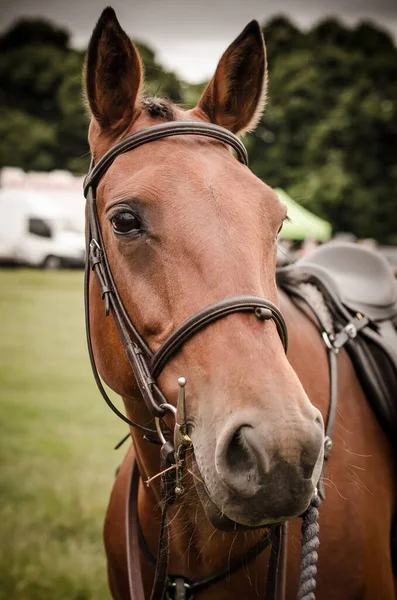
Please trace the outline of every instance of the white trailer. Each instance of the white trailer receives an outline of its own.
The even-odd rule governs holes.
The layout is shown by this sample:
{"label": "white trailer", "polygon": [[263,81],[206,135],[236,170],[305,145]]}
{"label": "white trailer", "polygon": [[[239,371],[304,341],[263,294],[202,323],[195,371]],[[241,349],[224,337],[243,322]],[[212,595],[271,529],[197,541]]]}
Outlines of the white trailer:
{"label": "white trailer", "polygon": [[68,266],[83,266],[85,258],[84,225],[84,202],[81,194],[68,190],[38,190],[3,188],[0,192],[0,261],[17,264],[23,264],[48,268],[57,268],[63,265]]}

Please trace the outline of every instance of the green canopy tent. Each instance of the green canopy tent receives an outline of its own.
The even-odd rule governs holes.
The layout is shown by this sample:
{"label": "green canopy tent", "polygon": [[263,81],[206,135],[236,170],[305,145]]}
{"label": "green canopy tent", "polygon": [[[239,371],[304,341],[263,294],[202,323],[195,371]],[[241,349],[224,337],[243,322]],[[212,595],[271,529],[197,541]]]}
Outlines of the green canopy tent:
{"label": "green canopy tent", "polygon": [[288,212],[288,216],[290,220],[285,222],[279,235],[280,239],[284,239],[303,240],[309,238],[321,242],[325,242],[330,239],[332,232],[331,224],[312,213],[289,197],[287,193],[283,190],[279,188],[275,190],[281,202],[287,206]]}

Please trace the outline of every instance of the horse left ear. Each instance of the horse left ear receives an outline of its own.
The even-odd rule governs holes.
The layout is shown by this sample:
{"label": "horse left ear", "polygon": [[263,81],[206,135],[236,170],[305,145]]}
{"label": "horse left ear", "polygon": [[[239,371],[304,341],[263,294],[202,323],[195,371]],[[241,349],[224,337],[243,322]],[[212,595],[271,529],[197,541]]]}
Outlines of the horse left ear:
{"label": "horse left ear", "polygon": [[88,49],[85,67],[85,88],[87,102],[91,113],[103,131],[114,134],[119,133],[129,125],[136,114],[139,103],[139,96],[143,81],[143,70],[140,58],[136,49],[120,25],[113,9],[108,6],[103,12],[92,34]]}
{"label": "horse left ear", "polygon": [[203,93],[198,106],[209,118],[211,122],[221,125],[234,133],[243,133],[253,129],[259,121],[263,111],[266,97],[267,79],[267,66],[265,45],[261,29],[258,22],[254,20],[248,24],[242,32],[224,53],[219,62],[214,76]]}

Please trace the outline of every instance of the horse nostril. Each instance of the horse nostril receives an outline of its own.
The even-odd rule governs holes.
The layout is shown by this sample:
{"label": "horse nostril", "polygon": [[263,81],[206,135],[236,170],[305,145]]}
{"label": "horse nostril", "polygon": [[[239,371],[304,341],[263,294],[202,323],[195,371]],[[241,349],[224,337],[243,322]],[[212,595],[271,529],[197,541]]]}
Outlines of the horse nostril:
{"label": "horse nostril", "polygon": [[323,420],[321,415],[317,415],[315,419],[315,423],[319,425],[321,427],[323,427]]}
{"label": "horse nostril", "polygon": [[227,429],[218,441],[217,445],[215,461],[216,470],[221,480],[232,492],[237,493],[243,497],[249,497],[256,493],[259,485],[259,474],[264,470],[259,464],[264,461],[260,456],[261,452],[253,425],[244,424],[233,430]]}
{"label": "horse nostril", "polygon": [[226,462],[230,469],[234,471],[242,471],[243,469],[252,468],[254,465],[254,459],[244,438],[244,429],[252,429],[252,426],[248,425],[243,425],[235,432],[226,450]]}

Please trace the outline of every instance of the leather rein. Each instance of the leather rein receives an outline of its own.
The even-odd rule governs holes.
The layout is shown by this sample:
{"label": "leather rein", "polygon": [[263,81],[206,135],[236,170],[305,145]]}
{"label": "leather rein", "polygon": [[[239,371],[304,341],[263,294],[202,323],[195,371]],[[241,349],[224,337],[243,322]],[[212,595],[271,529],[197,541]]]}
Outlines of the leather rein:
{"label": "leather rein", "polygon": [[[167,510],[184,491],[182,483],[184,459],[187,451],[192,449],[186,416],[185,397],[185,378],[179,378],[179,394],[176,408],[166,399],[156,381],[162,370],[188,340],[215,321],[237,312],[251,313],[258,321],[273,321],[286,352],[288,343],[287,328],[282,313],[274,304],[265,298],[253,296],[234,296],[215,303],[194,314],[180,325],[166,340],[157,351],[153,353],[129,317],[117,289],[104,243],[96,202],[96,192],[99,182],[118,156],[147,143],[178,135],[195,135],[208,137],[230,146],[235,150],[238,160],[244,165],[248,165],[247,151],[239,138],[227,130],[214,124],[193,121],[183,122],[169,122],[148,128],[128,136],[112,146],[95,166],[92,159],[89,171],[84,183],[84,191],[87,201],[87,222],[86,238],[87,254],[85,274],[85,314],[87,343],[91,365],[96,383],[105,401],[115,414],[130,426],[141,431],[147,441],[160,444],[162,513],[156,569],[151,596],[151,600],[162,600],[166,597],[173,597],[181,600],[228,576],[230,568],[200,582],[191,582],[179,577],[170,578],[168,571],[168,535]],[[129,419],[111,401],[103,385],[96,366],[91,336],[90,321],[90,274],[93,270],[105,307],[105,316],[112,314],[133,374],[147,408],[155,423],[155,428],[150,428]],[[136,463],[133,468],[127,502],[127,557],[130,594],[130,600],[144,600],[145,596],[139,567],[140,551],[144,545],[138,521],[137,498],[140,475]],[[245,555],[242,563],[235,566],[233,572],[254,558],[272,542],[272,546],[266,590],[266,600],[282,600],[285,594],[286,546],[286,523],[271,527],[269,534]],[[172,412],[175,419],[173,438],[166,430],[163,420],[167,412]]]}

